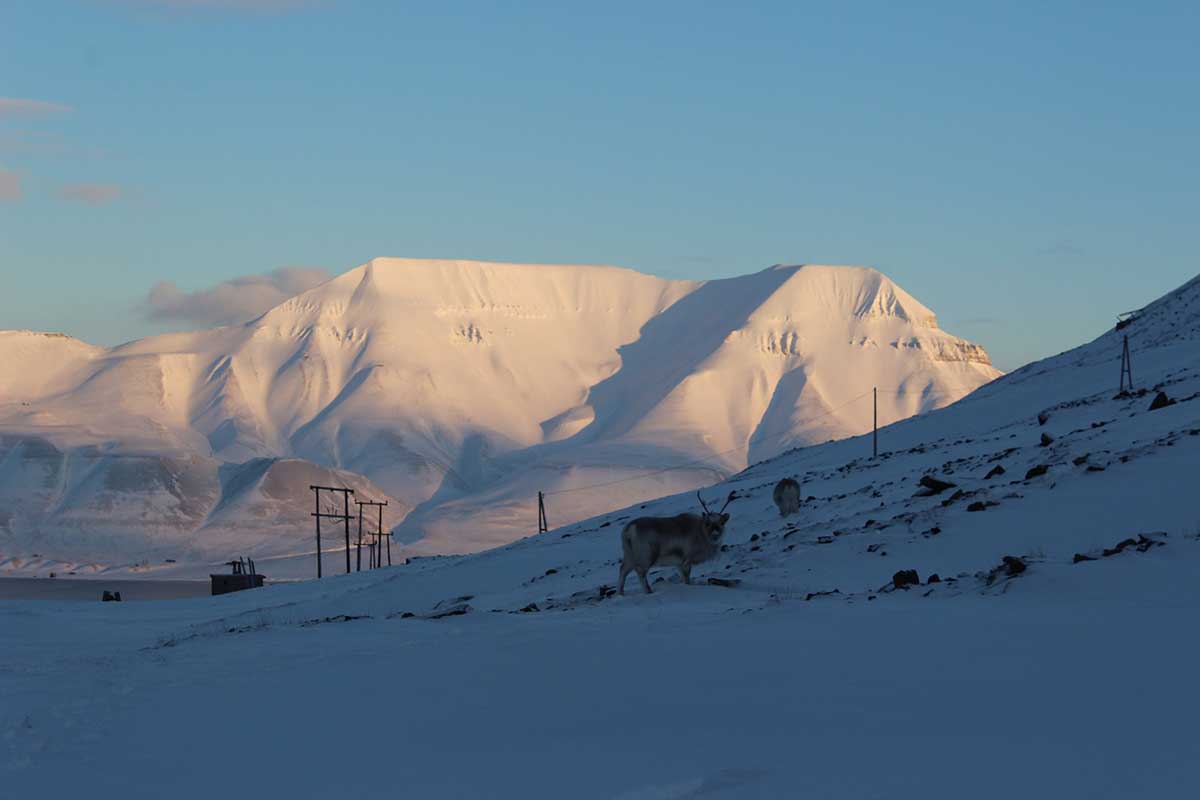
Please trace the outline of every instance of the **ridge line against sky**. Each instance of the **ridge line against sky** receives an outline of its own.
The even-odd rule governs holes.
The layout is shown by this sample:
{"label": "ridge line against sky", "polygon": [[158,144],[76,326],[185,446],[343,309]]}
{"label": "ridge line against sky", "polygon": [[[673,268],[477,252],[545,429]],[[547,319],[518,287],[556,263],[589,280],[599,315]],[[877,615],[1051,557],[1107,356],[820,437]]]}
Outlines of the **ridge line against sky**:
{"label": "ridge line against sky", "polygon": [[51,0],[7,8],[0,43],[0,269],[0,327],[63,331],[103,345],[179,326],[145,311],[149,291],[166,284],[181,293],[215,291],[296,263],[337,275],[376,256],[457,257],[518,262],[609,263],[672,278],[708,279],[756,271],[774,262],[874,265],[934,310],[948,331],[983,345],[1005,370],[1086,341],[1111,324],[1115,314],[1149,302],[1196,275],[1194,213],[1200,202],[1200,109],[1188,101],[1200,76],[1200,8],[1180,1],[1130,9],[1074,3],[1018,3],[980,10],[947,3],[912,10],[869,2],[846,8],[766,1],[723,10],[678,3],[583,6],[537,3],[507,10],[476,2],[435,9],[353,0]]}

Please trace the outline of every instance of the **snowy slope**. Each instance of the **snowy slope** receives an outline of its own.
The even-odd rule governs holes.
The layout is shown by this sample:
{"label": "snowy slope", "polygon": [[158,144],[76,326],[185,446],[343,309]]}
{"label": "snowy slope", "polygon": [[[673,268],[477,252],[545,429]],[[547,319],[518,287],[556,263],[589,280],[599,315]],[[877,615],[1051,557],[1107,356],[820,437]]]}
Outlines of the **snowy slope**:
{"label": "snowy slope", "polygon": [[[881,424],[944,406],[997,376],[982,349],[939,330],[933,313],[876,270],[855,267],[779,266],[750,275],[702,283],[666,280],[612,267],[377,259],[289,300],[246,325],[154,337],[105,350],[17,333],[0,338],[0,355],[26,365],[29,374],[0,389],[1,469],[11,485],[37,490],[41,507],[23,508],[12,494],[0,524],[0,551],[27,564],[33,551],[71,561],[97,558],[101,542],[80,543],[88,528],[134,527],[143,532],[141,549],[109,538],[111,564],[157,557],[163,548],[148,546],[157,529],[178,549],[179,537],[233,521],[222,473],[260,459],[294,459],[363,476],[394,501],[389,510],[392,525],[415,506],[396,536],[410,554],[467,552],[508,542],[530,532],[538,490],[550,494],[553,523],[561,524],[643,499],[703,485],[794,446],[857,434],[871,425],[870,389],[879,385]],[[265,542],[266,528],[250,517],[244,548],[284,555],[304,548],[308,532],[294,528]],[[192,537],[187,556],[225,560],[227,539],[204,533]],[[70,476],[86,472],[124,498],[77,491]],[[55,345],[63,355],[37,355]]]}
{"label": "snowy slope", "polygon": [[[102,797],[198,797],[208,792],[214,763],[244,790],[295,796],[382,796],[399,790],[425,797],[502,796],[608,798],[765,797],[1073,797],[1192,797],[1200,775],[1194,679],[1200,648],[1188,633],[1200,608],[1200,518],[1190,493],[1200,452],[1200,279],[1146,308],[1130,327],[1013,373],[955,404],[881,430],[878,460],[863,437],[786,452],[701,492],[713,500],[736,488],[726,550],[683,587],[672,569],[655,571],[655,593],[613,596],[620,525],[634,516],[696,510],[693,493],[666,497],[473,555],[416,559],[405,566],[213,599],[76,606],[16,602],[0,605],[0,628],[9,634],[0,657],[0,767],[12,792],[32,792],[52,775],[60,790]],[[799,515],[782,520],[770,502],[771,488],[783,476],[800,477],[807,499]],[[1123,336],[1128,334],[1138,392],[1116,396]],[[957,485],[935,495],[920,488],[926,474]],[[916,569],[921,584],[896,590],[893,574]],[[354,759],[329,758],[331,742],[353,742]],[[1149,410],[1159,389],[1175,403]],[[706,584],[709,576],[740,582],[728,587]],[[230,710],[254,708],[230,726]],[[1006,555],[1025,569],[1002,568]]]}

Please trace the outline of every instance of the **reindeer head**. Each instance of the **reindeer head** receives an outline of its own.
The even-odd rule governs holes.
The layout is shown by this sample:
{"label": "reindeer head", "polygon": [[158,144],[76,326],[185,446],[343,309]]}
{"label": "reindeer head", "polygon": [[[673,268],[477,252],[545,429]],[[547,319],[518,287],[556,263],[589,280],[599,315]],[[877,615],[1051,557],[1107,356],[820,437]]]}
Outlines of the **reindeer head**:
{"label": "reindeer head", "polygon": [[724,528],[730,517],[729,513],[724,513],[729,504],[737,498],[736,491],[731,491],[722,508],[717,513],[710,510],[698,492],[697,496],[704,511],[702,519],[705,534],[711,542],[715,544],[720,541],[724,534]]}

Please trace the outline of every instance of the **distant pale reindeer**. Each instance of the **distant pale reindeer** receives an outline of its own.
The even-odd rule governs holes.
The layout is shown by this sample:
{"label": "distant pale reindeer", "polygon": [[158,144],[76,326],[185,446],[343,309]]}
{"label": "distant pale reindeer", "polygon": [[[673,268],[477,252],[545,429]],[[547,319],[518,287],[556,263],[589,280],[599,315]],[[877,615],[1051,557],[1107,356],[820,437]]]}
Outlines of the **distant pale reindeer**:
{"label": "distant pale reindeer", "polygon": [[709,560],[719,552],[726,524],[731,516],[724,511],[737,496],[732,490],[720,511],[712,512],[697,492],[703,511],[701,515],[686,513],[670,517],[642,517],[629,522],[621,532],[622,556],[618,584],[618,593],[622,594],[629,571],[635,571],[646,593],[652,592],[646,577],[649,569],[656,566],[677,566],[685,584],[690,584],[690,572],[693,565]]}
{"label": "distant pale reindeer", "polygon": [[784,478],[777,483],[773,492],[773,500],[779,510],[781,516],[786,517],[800,510],[801,500],[801,488],[799,483],[791,478]]}

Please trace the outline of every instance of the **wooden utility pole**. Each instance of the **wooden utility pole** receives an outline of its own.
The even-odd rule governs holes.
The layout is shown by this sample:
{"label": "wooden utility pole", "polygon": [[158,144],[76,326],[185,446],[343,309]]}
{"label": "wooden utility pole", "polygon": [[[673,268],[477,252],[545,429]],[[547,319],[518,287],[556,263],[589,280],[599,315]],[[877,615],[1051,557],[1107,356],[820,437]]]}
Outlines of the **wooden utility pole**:
{"label": "wooden utility pole", "polygon": [[1127,334],[1124,338],[1120,379],[1120,387],[1119,391],[1123,394],[1127,391],[1132,391],[1134,387],[1131,369],[1131,358]]}
{"label": "wooden utility pole", "polygon": [[877,458],[878,454],[878,408],[877,387],[873,387],[873,458]]}
{"label": "wooden utility pole", "polygon": [[320,520],[321,522],[320,505],[320,496],[317,487],[309,487],[314,490],[315,508],[315,512],[313,515],[315,519],[316,529],[317,576],[319,580],[322,576],[321,541]]}
{"label": "wooden utility pole", "polygon": [[542,491],[538,491],[538,532],[543,533],[548,532],[548,525],[544,503],[544,495]]}
{"label": "wooden utility pole", "polygon": [[[360,546],[363,532],[364,507],[369,506],[375,507],[378,511],[377,528],[375,532],[367,532],[368,537],[375,537],[375,543],[369,543],[369,568],[382,566],[382,551],[383,537],[390,537],[390,532],[384,534],[383,521],[383,508],[388,505],[388,501],[365,501],[355,500],[359,507],[359,530]],[[390,551],[390,538],[388,538],[388,565],[391,566]]]}
{"label": "wooden utility pole", "polygon": [[358,505],[358,532],[356,548],[356,571],[361,571],[361,558],[363,527],[363,513],[362,502],[355,500]]}
{"label": "wooden utility pole", "polygon": [[[349,496],[355,493],[352,489],[341,487],[333,487],[310,485],[310,490],[314,491],[316,511],[311,515],[315,518],[317,541],[317,577],[322,578],[322,560],[320,530],[320,519],[328,519],[343,520],[345,532],[345,542],[346,572],[350,573],[350,529]],[[344,514],[324,513],[320,510],[320,495],[322,491],[343,493],[344,502]]]}

